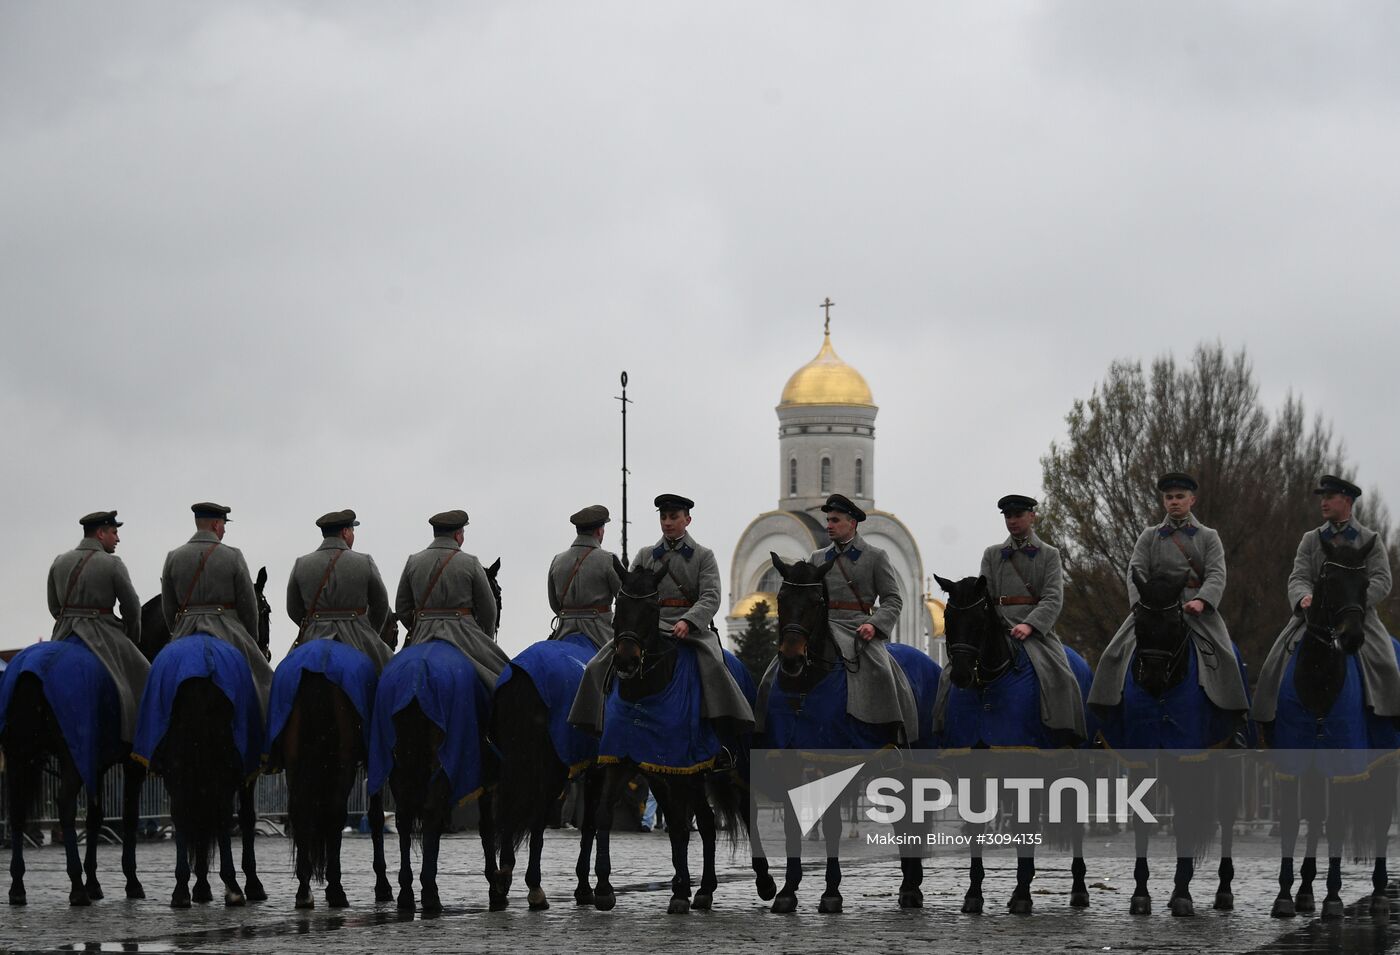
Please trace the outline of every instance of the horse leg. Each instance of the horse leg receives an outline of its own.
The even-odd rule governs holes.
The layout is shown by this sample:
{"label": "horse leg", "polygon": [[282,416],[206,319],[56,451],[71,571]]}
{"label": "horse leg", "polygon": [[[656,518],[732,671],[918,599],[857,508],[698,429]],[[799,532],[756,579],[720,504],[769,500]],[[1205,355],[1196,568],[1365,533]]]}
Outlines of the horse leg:
{"label": "horse leg", "polygon": [[397,820],[400,847],[399,892],[397,899],[398,911],[411,913],[416,910],[411,852],[412,846],[412,832],[414,821],[411,815],[405,813],[404,808],[400,805]]}
{"label": "horse leg", "polygon": [[[1018,845],[1016,849],[1017,859],[1017,879],[1016,886],[1008,903],[1009,914],[1026,915],[1031,914],[1033,910],[1033,898],[1031,894],[1031,884],[1035,875],[1034,847],[1029,845]],[[1030,825],[1041,818],[1039,794],[1032,794],[1028,801],[1030,809],[1029,818],[1026,823],[1021,823],[1018,817],[1011,831],[1017,834],[1027,831]]]}
{"label": "horse leg", "polygon": [[[1292,888],[1294,881],[1294,857],[1300,820],[1299,815],[1299,788],[1297,780],[1279,779],[1279,796],[1281,855],[1279,875],[1280,891],[1272,908],[1271,915],[1276,918],[1294,917],[1298,911],[1292,896]],[[1311,906],[1311,896],[1308,900]]]}
{"label": "horse leg", "polygon": [[1307,820],[1306,850],[1300,873],[1301,882],[1295,901],[1295,909],[1299,912],[1312,912],[1316,909],[1313,884],[1317,869],[1316,859],[1319,842],[1326,828],[1327,804],[1326,784],[1320,775],[1310,773],[1301,778],[1298,784],[1300,795],[1300,820]]}
{"label": "horse leg", "polygon": [[64,765],[58,795],[58,810],[65,851],[67,872],[71,883],[69,902],[74,906],[85,906],[91,903],[82,882],[83,873],[77,846],[76,817],[77,796],[81,781],[74,768]]}
{"label": "horse leg", "polygon": [[384,846],[384,832],[385,816],[382,792],[369,797],[368,804],[369,825],[373,849],[373,870],[375,874],[375,901],[379,903],[393,901],[394,897],[393,888],[387,877],[387,869]]}
{"label": "horse leg", "polygon": [[[909,837],[899,844],[901,848],[900,858],[901,880],[898,896],[898,904],[901,909],[923,907],[923,894],[921,888],[924,874],[922,852],[919,847],[926,844],[931,828],[925,823],[920,830],[909,817],[894,825],[895,833]],[[921,838],[915,838],[917,832]]]}
{"label": "horse leg", "polygon": [[[479,836],[482,847],[484,863],[483,873],[488,884],[489,911],[503,911],[509,904],[508,892],[513,878],[513,864],[506,866],[498,865],[497,836],[493,798],[490,792],[485,792],[478,799],[479,821]],[[506,851],[502,847],[501,854],[503,860]]]}
{"label": "horse leg", "polygon": [[654,777],[648,776],[647,780],[658,800],[658,806],[665,813],[673,867],[672,894],[668,907],[668,914],[688,914],[690,910],[690,899],[692,892],[692,881],[688,863],[688,847],[690,835],[690,824],[695,803],[690,797],[689,781],[658,785]]}
{"label": "horse leg", "polygon": [[33,763],[27,758],[16,758],[14,753],[7,751],[11,840],[11,857],[10,872],[12,880],[8,898],[11,905],[27,905],[27,894],[24,883],[25,865],[23,851],[28,810],[36,776]]}
{"label": "horse leg", "polygon": [[221,826],[217,839],[220,867],[219,874],[225,888],[225,907],[243,907],[246,903],[248,898],[238,884],[238,872],[234,862],[231,844],[232,840],[226,826]]}
{"label": "horse leg", "polygon": [[1072,882],[1069,906],[1076,908],[1087,908],[1090,904],[1090,898],[1085,880],[1087,872],[1083,851],[1084,825],[1075,821],[1072,830],[1072,861],[1071,870]]}
{"label": "horse leg", "polygon": [[1150,824],[1135,815],[1132,821],[1135,844],[1135,858],[1134,873],[1135,887],[1130,902],[1130,915],[1150,915],[1152,910],[1151,896],[1148,890],[1148,883],[1150,872],[1147,855],[1151,832]]}
{"label": "horse leg", "polygon": [[315,905],[310,883],[312,878],[312,864],[310,860],[310,853],[300,845],[305,839],[307,834],[299,832],[294,832],[294,870],[298,885],[296,892],[294,907],[299,910],[309,910],[314,909]]}
{"label": "horse leg", "polygon": [[585,906],[594,905],[594,894],[589,878],[596,833],[598,804],[600,799],[604,771],[594,767],[587,769],[583,780],[584,794],[584,808],[580,826],[579,847],[575,870],[577,883],[574,893],[576,905]]}
{"label": "horse leg", "polygon": [[771,911],[780,914],[795,913],[797,906],[797,892],[802,881],[801,844],[802,837],[801,828],[795,809],[790,802],[783,810],[786,859],[785,880],[773,900]]}
{"label": "horse leg", "polygon": [[620,765],[610,765],[602,771],[603,776],[598,803],[595,809],[595,827],[597,850],[595,867],[596,883],[593,895],[593,905],[600,911],[608,911],[616,906],[615,891],[610,882],[611,869],[610,842],[613,808],[627,781],[628,768]]}
{"label": "horse leg", "polygon": [[843,909],[843,898],[839,890],[842,877],[839,860],[840,844],[843,826],[840,804],[834,804],[822,815],[821,826],[825,839],[826,857],[825,886],[819,902],[818,912],[825,914],[840,914]]}
{"label": "horse leg", "polygon": [[[529,855],[525,880],[527,888],[527,903],[530,911],[541,911],[549,909],[549,902],[542,886],[542,873],[541,868],[545,821],[542,813],[540,818],[536,819],[532,824],[529,835]],[[503,846],[502,851],[511,850],[513,857],[513,847]]]}
{"label": "horse leg", "polygon": [[428,810],[425,814],[423,831],[421,868],[419,877],[421,889],[421,911],[424,916],[436,915],[443,912],[437,882],[438,864],[442,832],[444,827],[440,812]]}
{"label": "horse leg", "polygon": [[1385,768],[1373,771],[1373,791],[1381,794],[1375,800],[1378,804],[1375,808],[1366,810],[1372,812],[1373,856],[1372,892],[1370,907],[1372,916],[1389,917],[1390,905],[1388,893],[1387,861],[1389,825],[1394,813],[1397,788],[1397,770],[1389,764]]}
{"label": "horse leg", "polygon": [[175,831],[175,841],[176,863],[175,869],[176,885],[171,898],[171,907],[177,909],[187,909],[191,907],[191,894],[189,888],[190,869],[187,842],[183,828],[176,826]]}
{"label": "horse leg", "polygon": [[1321,916],[1324,920],[1343,918],[1345,914],[1345,907],[1340,895],[1342,882],[1341,873],[1341,856],[1346,826],[1343,821],[1342,804],[1335,781],[1328,781],[1328,818],[1326,829],[1328,852],[1328,868],[1326,880],[1327,893],[1323,901]]}
{"label": "horse leg", "polygon": [[137,875],[135,846],[139,822],[140,796],[146,776],[145,767],[129,758],[123,765],[122,868],[126,880],[125,891],[127,899],[145,899],[143,887]]}
{"label": "horse leg", "polygon": [[1242,785],[1240,773],[1232,769],[1226,771],[1216,782],[1216,801],[1221,843],[1221,859],[1218,870],[1219,882],[1213,908],[1222,911],[1233,911],[1233,899],[1232,882],[1234,874],[1232,857],[1233,845],[1233,828],[1240,802]]}
{"label": "horse leg", "polygon": [[193,901],[197,903],[208,903],[212,901],[212,891],[208,879],[208,847],[201,841],[193,846],[195,883],[192,895]]}
{"label": "horse leg", "polygon": [[268,897],[256,873],[255,845],[256,829],[256,775],[251,780],[247,781],[240,790],[239,813],[239,822],[241,837],[241,867],[245,877],[245,886],[244,893],[247,900],[255,902],[265,901]]}
{"label": "horse leg", "polygon": [[343,838],[342,834],[343,826],[328,832],[327,878],[325,892],[326,900],[329,908],[345,908],[350,905],[342,883],[341,851]]}
{"label": "horse leg", "polygon": [[85,890],[90,900],[101,900],[104,896],[97,874],[97,847],[104,822],[104,814],[101,802],[100,788],[97,794],[89,794],[86,824],[86,848],[84,862]]}
{"label": "horse leg", "polygon": [[969,887],[965,895],[961,909],[962,914],[979,914],[983,912],[984,901],[982,889],[985,873],[982,846],[979,839],[986,827],[977,826],[970,843],[969,876]]}

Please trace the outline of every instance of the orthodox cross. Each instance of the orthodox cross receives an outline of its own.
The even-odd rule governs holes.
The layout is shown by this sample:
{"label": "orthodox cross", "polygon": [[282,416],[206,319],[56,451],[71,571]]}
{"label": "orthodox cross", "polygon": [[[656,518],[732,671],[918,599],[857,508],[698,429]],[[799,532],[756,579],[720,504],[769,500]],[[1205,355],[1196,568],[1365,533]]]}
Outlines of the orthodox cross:
{"label": "orthodox cross", "polygon": [[830,308],[836,304],[828,296],[819,306],[825,310],[825,320],[824,333],[829,335],[830,323]]}

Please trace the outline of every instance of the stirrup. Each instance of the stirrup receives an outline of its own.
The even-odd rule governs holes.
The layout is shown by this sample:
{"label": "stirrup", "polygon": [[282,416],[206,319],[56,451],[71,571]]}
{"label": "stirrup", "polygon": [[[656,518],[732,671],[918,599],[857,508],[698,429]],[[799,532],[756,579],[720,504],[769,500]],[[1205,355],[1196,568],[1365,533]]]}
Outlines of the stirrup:
{"label": "stirrup", "polygon": [[715,757],[712,769],[713,772],[727,772],[733,770],[736,766],[736,761],[733,754],[727,746],[721,745],[720,750]]}

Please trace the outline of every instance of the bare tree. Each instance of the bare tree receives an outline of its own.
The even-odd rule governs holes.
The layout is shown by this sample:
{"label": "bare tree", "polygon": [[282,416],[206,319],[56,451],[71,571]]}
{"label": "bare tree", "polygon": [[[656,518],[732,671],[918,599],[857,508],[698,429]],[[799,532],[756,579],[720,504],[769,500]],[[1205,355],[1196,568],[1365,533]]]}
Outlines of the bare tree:
{"label": "bare tree", "polygon": [[[1041,459],[1046,502],[1041,513],[1040,534],[1062,550],[1068,583],[1059,633],[1093,661],[1128,614],[1124,575],[1136,539],[1144,528],[1163,519],[1156,479],[1166,471],[1186,470],[1200,482],[1197,517],[1220,532],[1229,568],[1226,595],[1220,609],[1247,662],[1257,671],[1288,615],[1286,584],[1299,537],[1322,521],[1312,489],[1321,473],[1347,474],[1345,450],[1321,416],[1309,418],[1301,400],[1291,394],[1272,416],[1263,408],[1245,350],[1230,355],[1219,343],[1198,345],[1188,366],[1180,366],[1171,355],[1155,359],[1146,373],[1137,361],[1115,361],[1088,399],[1076,401],[1067,416],[1068,436]],[[1360,500],[1356,517],[1389,538],[1389,515],[1374,489]],[[1381,609],[1400,611],[1399,597]]]}

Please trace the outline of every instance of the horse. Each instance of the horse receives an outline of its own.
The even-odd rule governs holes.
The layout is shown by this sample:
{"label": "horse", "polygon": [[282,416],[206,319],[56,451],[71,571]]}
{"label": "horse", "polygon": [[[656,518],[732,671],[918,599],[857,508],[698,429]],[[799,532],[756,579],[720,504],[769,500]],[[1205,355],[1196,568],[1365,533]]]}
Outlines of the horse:
{"label": "horse", "polygon": [[[668,914],[686,914],[692,909],[710,910],[718,883],[715,867],[717,815],[733,846],[741,830],[748,830],[748,801],[735,769],[715,770],[716,759],[724,748],[716,728],[701,716],[701,686],[694,653],[683,641],[661,633],[658,586],[667,569],[627,571],[615,599],[613,672],[617,678],[608,696],[598,761],[602,769],[601,792],[593,808],[596,837],[594,908],[604,912],[616,907],[616,894],[611,882],[610,840],[613,808],[629,780],[640,770],[646,777],[668,824],[674,873]],[[690,821],[693,817],[702,842],[703,867],[699,887],[691,899],[692,880],[687,857]],[[709,639],[708,633],[690,639]]]}
{"label": "horse", "polygon": [[[140,792],[146,775],[144,766],[130,758],[130,746],[116,738],[115,730],[121,723],[117,688],[104,666],[78,637],[41,642],[22,651],[11,662],[0,684],[0,745],[3,749],[9,786],[12,884],[8,896],[10,905],[26,905],[24,846],[29,810],[49,759],[57,761],[59,785],[57,803],[70,884],[69,905],[82,907],[105,897],[96,872],[97,847],[104,820],[101,779],[112,766],[123,767],[122,862],[127,899],[146,897],[136,871],[135,848]],[[80,862],[76,829],[77,796],[80,786],[87,792],[86,855]],[[66,734],[73,734],[73,748]]]}
{"label": "horse", "polygon": [[[1312,883],[1316,873],[1316,849],[1325,820],[1329,856],[1322,919],[1342,918],[1346,911],[1340,896],[1343,841],[1349,836],[1357,848],[1368,847],[1374,860],[1370,909],[1375,916],[1388,915],[1386,856],[1388,831],[1395,806],[1396,770],[1392,760],[1371,761],[1369,751],[1394,751],[1400,744],[1395,720],[1374,715],[1364,703],[1364,683],[1358,652],[1364,642],[1368,584],[1367,557],[1377,541],[1374,536],[1363,548],[1323,541],[1324,561],[1310,606],[1304,612],[1304,625],[1284,670],[1274,721],[1259,726],[1266,745],[1287,752],[1275,774],[1280,784],[1280,890],[1270,914],[1280,918],[1314,910]],[[1301,816],[1308,818],[1308,840],[1297,898],[1292,898],[1293,860]],[[1392,639],[1400,662],[1400,644]],[[1314,756],[1301,751],[1323,751]]]}
{"label": "horse", "polygon": [[[1115,750],[1171,750],[1154,761],[1174,804],[1173,822],[1177,863],[1169,910],[1175,917],[1195,914],[1190,889],[1196,859],[1209,846],[1218,823],[1222,842],[1214,910],[1233,910],[1233,826],[1242,793],[1239,771],[1221,771],[1220,761],[1203,757],[1237,744],[1238,717],[1214,704],[1199,683],[1198,668],[1205,666],[1239,666],[1238,660],[1218,661],[1204,655],[1193,637],[1181,598],[1187,575],[1154,574],[1145,581],[1134,571],[1133,580],[1140,597],[1132,608],[1137,648],[1128,673],[1120,706],[1099,714],[1103,740]],[[1130,902],[1130,914],[1151,914],[1147,851],[1151,826],[1134,818],[1135,854],[1135,887]]]}
{"label": "horse", "polygon": [[[583,772],[584,806],[576,867],[575,904],[594,905],[594,893],[589,880],[602,775],[594,765],[599,745],[594,737],[567,724],[567,716],[587,663],[596,651],[590,638],[577,634],[535,643],[516,657],[499,679],[493,700],[490,736],[502,758],[495,802],[500,862],[496,888],[501,899],[507,897],[517,850],[528,834],[529,854],[525,877],[528,907],[535,912],[550,908],[542,885],[541,864],[545,828],[569,780]],[[628,571],[615,556],[614,567],[620,580]]]}
{"label": "horse", "polygon": [[[137,747],[144,741],[151,770],[163,776],[170,803],[176,843],[176,885],[169,904],[178,910],[213,900],[208,877],[209,849],[217,844],[226,906],[239,906],[268,898],[255,869],[255,789],[263,734],[262,717],[244,658],[234,646],[208,635],[194,634],[172,641],[161,611],[159,596],[143,605],[143,651],[153,655],[152,671],[142,703]],[[265,597],[266,567],[261,567],[253,584],[258,606],[258,647],[269,657],[271,609]],[[246,881],[240,889],[232,860],[229,828],[235,792],[238,797],[237,819],[241,837],[241,867]],[[192,892],[188,886],[191,867],[196,878]],[[167,688],[166,710],[158,687]]]}
{"label": "horse", "polygon": [[[945,611],[945,637],[949,661],[947,668],[950,687],[941,743],[946,747],[982,749],[1035,747],[1042,750],[1081,746],[1085,742],[1046,728],[1040,719],[1040,686],[1024,648],[1009,635],[1010,629],[992,602],[984,575],[955,582],[935,575],[935,579],[949,596]],[[1018,843],[1016,886],[1007,906],[1011,914],[1031,914],[1033,907],[1030,884],[1035,875],[1034,846]],[[1085,878],[1082,825],[1067,824],[1072,852],[1070,906],[1082,909],[1090,904]],[[973,839],[970,866],[970,883],[961,911],[967,915],[983,912],[982,884],[984,877],[981,842]],[[1064,648],[1080,687],[1081,701],[1088,696],[1092,675],[1086,661],[1070,647]],[[1031,796],[1031,820],[1039,817],[1042,800],[1037,792]]]}
{"label": "horse", "polygon": [[[847,679],[860,660],[846,660],[830,633],[825,577],[836,565],[830,562],[819,567],[804,560],[787,564],[775,553],[769,554],[783,581],[777,595],[777,655],[771,669],[772,685],[766,700],[765,731],[756,738],[756,746],[787,750],[810,749],[880,749],[898,744],[898,726],[875,726],[847,715]],[[784,817],[787,854],[785,880],[780,890],[774,885],[755,830],[751,830],[758,894],[762,900],[773,900],[771,911],[782,914],[795,913],[802,874],[800,846],[803,833],[796,812],[788,811]],[[825,809],[820,821],[827,848],[825,885],[817,910],[822,913],[840,913],[844,902],[839,890],[842,876],[838,855],[842,830],[841,806],[838,800]],[[914,647],[890,644],[891,655],[910,681],[920,714],[931,714],[939,673],[938,665]],[[916,856],[900,858],[902,880],[897,894],[900,908],[922,907],[923,861]],[[932,720],[921,719],[921,744],[927,744]],[[804,782],[794,777],[783,782],[784,791]],[[901,822],[896,831],[909,829]]]}
{"label": "horse", "polygon": [[[489,694],[466,655],[447,642],[431,640],[405,647],[384,668],[375,691],[368,763],[368,792],[377,797],[387,783],[394,797],[400,844],[398,910],[409,914],[420,909],[413,887],[412,846],[419,840],[423,857],[419,874],[422,915],[433,916],[443,911],[436,875],[442,835],[448,827],[453,806],[478,799],[480,832],[492,910],[505,907],[497,888],[498,872],[493,804],[489,788],[496,773],[495,757],[486,737],[490,711]],[[499,559],[486,569],[499,612],[501,599],[498,581]],[[376,900],[389,901],[381,892],[377,886]]]}

